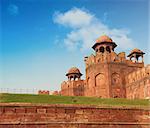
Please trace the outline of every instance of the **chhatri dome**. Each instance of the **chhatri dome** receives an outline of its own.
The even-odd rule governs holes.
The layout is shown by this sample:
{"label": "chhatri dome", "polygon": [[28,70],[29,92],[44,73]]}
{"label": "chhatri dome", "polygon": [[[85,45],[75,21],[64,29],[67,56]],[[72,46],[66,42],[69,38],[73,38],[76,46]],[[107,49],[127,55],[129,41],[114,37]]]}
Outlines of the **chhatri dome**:
{"label": "chhatri dome", "polygon": [[131,53],[145,53],[139,49],[136,48],[132,50]]}
{"label": "chhatri dome", "polygon": [[81,71],[76,67],[72,67],[72,69],[71,67],[66,75],[67,76],[70,74],[76,74],[83,75],[79,72]]}
{"label": "chhatri dome", "polygon": [[114,41],[109,37],[106,35],[102,35],[104,36],[100,36],[96,41],[96,43],[109,42],[110,42],[110,43]]}
{"label": "chhatri dome", "polygon": [[131,57],[130,56],[132,57],[134,53],[140,55],[146,54],[144,52],[139,49],[135,48],[136,49],[133,49],[127,57]]}
{"label": "chhatri dome", "polygon": [[113,42],[113,41],[110,37],[106,35],[103,35],[101,36],[97,39],[95,43],[95,44],[91,47],[95,50],[97,46],[103,45],[107,46],[105,45],[109,46],[112,46],[112,50],[113,49],[117,46],[115,42]]}
{"label": "chhatri dome", "polygon": [[76,67],[71,67],[73,68],[69,69],[68,73],[65,75],[67,76],[69,80],[73,80],[80,79],[82,75],[80,72],[80,70]]}

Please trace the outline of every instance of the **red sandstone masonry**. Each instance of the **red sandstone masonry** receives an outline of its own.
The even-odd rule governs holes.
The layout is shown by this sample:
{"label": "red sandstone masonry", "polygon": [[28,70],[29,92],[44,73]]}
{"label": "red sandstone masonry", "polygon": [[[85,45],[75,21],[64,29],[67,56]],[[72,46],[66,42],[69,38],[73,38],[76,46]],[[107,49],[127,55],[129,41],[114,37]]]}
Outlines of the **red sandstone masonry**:
{"label": "red sandstone masonry", "polygon": [[129,107],[131,108],[119,107],[108,107],[76,105],[57,105],[35,104],[14,104],[0,103],[0,128],[134,128],[138,127],[141,128],[149,128],[150,124],[150,109],[148,108],[137,108]]}
{"label": "red sandstone masonry", "polygon": [[[116,45],[111,38],[105,35],[98,38],[98,39],[92,47],[95,50],[95,54],[92,54],[89,56],[84,57],[85,66],[86,66],[85,70],[86,72],[85,76],[85,80],[81,80],[82,75],[79,69],[75,67],[70,68],[66,75],[69,79],[67,81],[63,81],[61,85],[61,89],[60,94],[66,96],[86,96],[91,97],[112,98],[117,98],[142,99],[150,99],[150,67],[149,63],[145,68],[144,63],[143,56],[145,53],[138,49],[137,48],[132,50],[128,56],[126,57],[125,52],[116,53],[115,50]],[[139,61],[138,57],[142,57],[142,61]],[[128,57],[130,58],[128,60],[127,57]]]}

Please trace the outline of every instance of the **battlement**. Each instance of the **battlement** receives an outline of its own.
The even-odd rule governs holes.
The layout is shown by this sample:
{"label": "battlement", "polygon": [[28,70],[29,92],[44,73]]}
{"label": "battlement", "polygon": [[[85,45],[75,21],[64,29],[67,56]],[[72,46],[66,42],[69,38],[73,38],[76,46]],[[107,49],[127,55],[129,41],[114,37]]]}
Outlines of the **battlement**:
{"label": "battlement", "polygon": [[92,54],[88,57],[85,57],[84,59],[86,67],[87,68],[92,65],[94,64],[103,63],[107,63],[105,62],[109,63],[113,62],[118,63],[123,63],[127,65],[127,66],[134,67],[140,67],[138,68],[144,67],[144,62],[139,62],[134,60],[130,60],[126,59],[126,57],[125,52],[121,52],[117,54],[118,53],[113,52],[111,53],[97,53],[96,55]]}
{"label": "battlement", "polygon": [[141,68],[144,67],[144,62],[138,62],[130,60],[126,60],[126,64],[130,67],[137,67]]}
{"label": "battlement", "polygon": [[50,91],[46,90],[40,90],[39,89],[38,94],[44,94],[49,95],[50,93]]}

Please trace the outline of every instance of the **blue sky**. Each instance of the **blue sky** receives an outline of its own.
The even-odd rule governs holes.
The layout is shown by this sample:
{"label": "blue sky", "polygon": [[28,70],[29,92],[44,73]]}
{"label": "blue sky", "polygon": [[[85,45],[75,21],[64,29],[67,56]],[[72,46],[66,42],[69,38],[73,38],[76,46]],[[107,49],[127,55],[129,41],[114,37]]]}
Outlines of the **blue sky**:
{"label": "blue sky", "polygon": [[0,88],[24,88],[33,89],[31,88],[54,90],[60,89],[61,82],[67,79],[65,75],[69,68],[73,66],[80,68],[81,72],[85,75],[84,56],[90,55],[93,51],[91,48],[95,41],[100,35],[105,34],[109,35],[118,45],[116,52],[125,51],[127,55],[134,47],[142,50],[146,52],[145,59],[145,64],[150,63],[148,56],[150,55],[149,50],[149,34],[148,30],[149,24],[149,5],[148,0],[60,0],[1,0],[0,7],[1,11],[0,15],[1,19],[1,28],[0,35],[1,33],[0,54]]}

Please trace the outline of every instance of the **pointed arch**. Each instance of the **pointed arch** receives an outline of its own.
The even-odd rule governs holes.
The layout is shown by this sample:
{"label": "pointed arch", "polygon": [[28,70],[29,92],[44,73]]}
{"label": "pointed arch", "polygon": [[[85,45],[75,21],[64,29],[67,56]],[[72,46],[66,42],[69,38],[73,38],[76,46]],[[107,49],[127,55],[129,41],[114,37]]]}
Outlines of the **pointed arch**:
{"label": "pointed arch", "polygon": [[117,72],[113,73],[111,79],[112,77],[112,85],[118,85],[122,82],[121,81],[119,73],[115,73]]}
{"label": "pointed arch", "polygon": [[105,79],[104,81],[105,77],[103,73],[100,73],[96,75],[95,78],[95,86],[97,86],[101,85],[101,88],[105,83]]}
{"label": "pointed arch", "polygon": [[107,96],[107,91],[106,87],[107,89],[106,84],[106,79],[104,74],[102,73],[100,73],[96,75],[95,78],[95,95],[99,97],[106,98]]}

